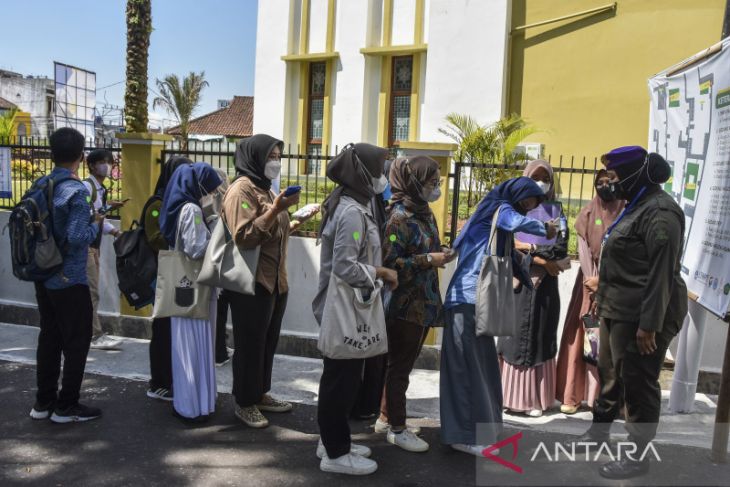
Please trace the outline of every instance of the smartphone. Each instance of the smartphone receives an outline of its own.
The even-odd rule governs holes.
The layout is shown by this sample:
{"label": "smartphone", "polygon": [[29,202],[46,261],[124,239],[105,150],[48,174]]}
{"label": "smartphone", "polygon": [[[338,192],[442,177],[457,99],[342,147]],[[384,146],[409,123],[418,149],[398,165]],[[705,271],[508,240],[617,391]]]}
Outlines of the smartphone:
{"label": "smartphone", "polygon": [[295,194],[300,192],[302,188],[301,186],[290,186],[286,188],[284,195],[285,197],[289,197]]}
{"label": "smartphone", "polygon": [[589,313],[585,314],[581,318],[584,324],[585,328],[598,328],[600,324],[599,319],[595,316]]}
{"label": "smartphone", "polygon": [[109,212],[113,210],[113,207],[109,205],[107,205],[102,207],[98,210],[98,212],[99,214],[104,215]]}

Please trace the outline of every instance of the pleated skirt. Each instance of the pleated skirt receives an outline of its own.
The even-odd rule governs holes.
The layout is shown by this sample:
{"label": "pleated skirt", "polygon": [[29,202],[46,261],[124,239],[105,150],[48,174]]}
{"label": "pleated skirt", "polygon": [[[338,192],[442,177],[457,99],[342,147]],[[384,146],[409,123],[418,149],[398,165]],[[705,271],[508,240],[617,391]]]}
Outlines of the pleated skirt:
{"label": "pleated skirt", "polygon": [[533,367],[515,366],[500,359],[502,385],[504,397],[504,407],[514,411],[524,412],[532,410],[540,410],[544,411],[552,407],[555,401],[556,385],[556,360],[554,358]]}

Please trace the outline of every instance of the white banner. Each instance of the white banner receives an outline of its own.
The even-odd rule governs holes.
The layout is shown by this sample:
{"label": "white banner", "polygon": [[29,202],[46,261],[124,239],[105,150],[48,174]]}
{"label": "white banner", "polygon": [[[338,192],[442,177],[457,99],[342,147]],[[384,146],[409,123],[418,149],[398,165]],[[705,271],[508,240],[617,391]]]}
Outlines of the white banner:
{"label": "white banner", "polygon": [[682,260],[682,273],[690,292],[698,296],[698,303],[719,316],[725,316],[730,304],[730,41],[726,40],[720,51],[671,76],[661,73],[648,81],[651,100],[650,114],[649,150],[665,157],[673,169],[673,177],[665,185],[665,190],[675,197],[685,213],[685,245]]}
{"label": "white banner", "polygon": [[12,188],[11,165],[11,149],[8,147],[0,147],[0,198],[12,198]]}

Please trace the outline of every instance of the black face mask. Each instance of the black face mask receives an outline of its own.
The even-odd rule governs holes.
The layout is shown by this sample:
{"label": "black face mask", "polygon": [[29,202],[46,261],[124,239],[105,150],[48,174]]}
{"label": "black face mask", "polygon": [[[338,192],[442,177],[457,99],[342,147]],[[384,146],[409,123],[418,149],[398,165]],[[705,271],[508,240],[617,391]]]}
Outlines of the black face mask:
{"label": "black face mask", "polygon": [[609,183],[608,185],[596,186],[596,192],[601,199],[605,202],[611,202],[617,199],[616,195],[612,189],[612,185]]}

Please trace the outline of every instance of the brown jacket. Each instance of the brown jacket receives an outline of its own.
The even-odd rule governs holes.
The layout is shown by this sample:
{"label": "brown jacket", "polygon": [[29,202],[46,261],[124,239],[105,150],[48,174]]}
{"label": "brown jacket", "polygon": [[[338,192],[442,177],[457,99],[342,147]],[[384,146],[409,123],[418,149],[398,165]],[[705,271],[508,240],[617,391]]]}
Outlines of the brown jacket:
{"label": "brown jacket", "polygon": [[286,258],[290,220],[287,211],[281,212],[270,228],[265,228],[263,216],[273,203],[274,197],[273,192],[258,188],[248,177],[241,177],[234,181],[226,193],[223,202],[222,217],[232,234],[237,245],[243,249],[251,249],[260,246],[260,253],[256,276],[256,281],[272,294],[277,284],[279,293],[286,293],[288,289],[286,266]]}

